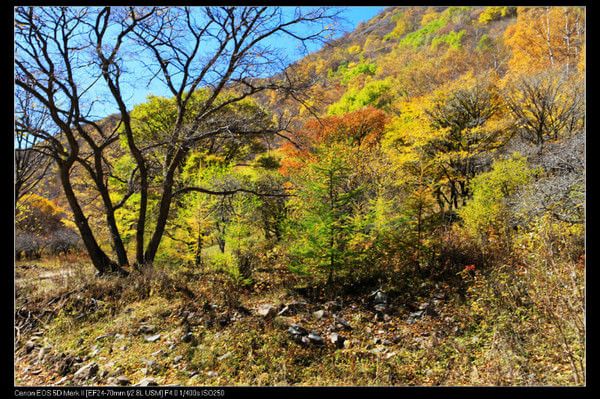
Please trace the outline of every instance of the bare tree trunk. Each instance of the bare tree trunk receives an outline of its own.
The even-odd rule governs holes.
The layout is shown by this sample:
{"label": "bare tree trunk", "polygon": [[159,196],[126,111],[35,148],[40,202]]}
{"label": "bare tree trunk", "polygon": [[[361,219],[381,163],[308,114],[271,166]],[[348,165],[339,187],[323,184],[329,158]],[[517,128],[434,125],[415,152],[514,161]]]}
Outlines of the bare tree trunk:
{"label": "bare tree trunk", "polygon": [[128,274],[111,260],[100,247],[97,242],[89,225],[88,220],[85,216],[73,190],[69,173],[70,165],[66,164],[59,164],[60,178],[63,189],[72,211],[75,222],[78,228],[83,242],[94,266],[98,271],[100,275],[112,272],[117,272],[123,275]]}

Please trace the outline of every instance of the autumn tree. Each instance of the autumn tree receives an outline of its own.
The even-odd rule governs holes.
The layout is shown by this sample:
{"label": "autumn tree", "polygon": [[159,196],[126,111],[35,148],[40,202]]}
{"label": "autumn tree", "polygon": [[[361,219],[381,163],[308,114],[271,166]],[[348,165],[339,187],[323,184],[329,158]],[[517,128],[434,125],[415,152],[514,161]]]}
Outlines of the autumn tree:
{"label": "autumn tree", "polygon": [[509,62],[510,68],[517,73],[523,73],[540,71],[549,68],[564,66],[568,74],[575,71],[583,56],[585,43],[584,28],[585,10],[580,7],[548,7],[517,7],[517,22],[507,28],[504,35],[505,42],[512,51],[512,56]]}
{"label": "autumn tree", "polygon": [[539,152],[542,152],[546,142],[568,137],[584,128],[584,94],[581,80],[574,76],[568,77],[560,71],[549,71],[530,76],[523,77],[508,87],[506,91],[506,102],[513,120],[515,130],[526,140],[537,146]]}
{"label": "autumn tree", "polygon": [[[276,91],[293,98],[301,98],[303,85],[281,72],[287,67],[284,54],[266,43],[281,36],[300,42],[323,41],[330,30],[327,25],[337,14],[326,8],[284,10],[273,7],[153,7],[55,8],[17,7],[16,12],[16,85],[33,96],[48,111],[52,123],[42,132],[37,133],[46,144],[59,169],[62,185],[81,235],[93,263],[100,273],[119,270],[130,262],[114,214],[131,196],[114,204],[108,177],[110,168],[104,155],[107,148],[123,136],[135,165],[130,176],[119,176],[121,180],[133,182],[132,187],[139,193],[135,240],[135,262],[139,265],[152,264],[164,233],[175,193],[174,184],[181,165],[195,143],[216,136],[236,136],[258,133],[241,120],[218,121],[217,117],[224,108],[265,91]],[[174,97],[176,116],[163,142],[155,144],[164,146],[165,175],[158,189],[158,210],[150,238],[146,240],[146,225],[148,217],[149,185],[148,159],[135,136],[124,87],[136,61],[133,53],[148,55],[146,68],[164,83]],[[72,186],[71,172],[75,164],[85,168],[101,198],[117,261],[113,262],[100,246]],[[113,106],[118,109],[120,129],[104,129],[96,123],[92,112],[94,101],[92,94],[101,83]],[[192,97],[199,89],[207,92],[193,119],[187,118]],[[278,134],[282,126],[260,126],[260,132]],[[83,67],[92,79],[82,73]]]}

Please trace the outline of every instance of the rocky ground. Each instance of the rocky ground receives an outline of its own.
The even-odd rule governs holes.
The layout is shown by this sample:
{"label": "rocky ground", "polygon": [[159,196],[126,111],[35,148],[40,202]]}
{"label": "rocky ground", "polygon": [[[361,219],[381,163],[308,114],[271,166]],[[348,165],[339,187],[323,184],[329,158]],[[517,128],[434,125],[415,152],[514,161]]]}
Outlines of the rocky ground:
{"label": "rocky ground", "polygon": [[[445,361],[434,352],[448,336],[460,334],[465,325],[449,311],[448,287],[439,285],[428,292],[432,295],[407,301],[380,289],[360,296],[324,301],[310,301],[289,290],[281,288],[265,293],[245,293],[235,305],[179,296],[168,299],[158,294],[120,306],[111,306],[108,298],[95,298],[75,289],[48,299],[45,319],[43,311],[31,316],[39,319],[36,323],[25,323],[26,306],[19,309],[18,318],[21,326],[35,326],[18,332],[15,365],[18,385],[236,385],[343,385],[366,384],[384,385],[441,384],[450,376]],[[64,278],[61,273],[52,278]]]}

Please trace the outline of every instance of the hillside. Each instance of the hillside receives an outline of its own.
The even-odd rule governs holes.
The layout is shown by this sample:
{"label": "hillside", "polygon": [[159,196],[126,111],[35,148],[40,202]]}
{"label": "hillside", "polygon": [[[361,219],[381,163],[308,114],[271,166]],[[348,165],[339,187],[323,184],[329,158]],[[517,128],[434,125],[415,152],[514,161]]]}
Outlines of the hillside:
{"label": "hillside", "polygon": [[[75,102],[59,146],[50,134],[44,143],[54,155],[53,165],[32,194],[17,202],[16,335],[16,385],[258,385],[581,386],[586,384],[585,269],[585,9],[572,7],[445,7],[393,6],[266,80],[253,76],[276,61],[275,51],[259,47],[239,56],[239,69],[219,70],[238,62],[236,57],[212,64],[208,55],[190,59],[189,77],[211,67],[224,84],[185,85],[171,97],[150,97],[147,102],[94,124],[73,117],[82,108]],[[138,36],[122,45],[132,48],[109,69],[117,80],[130,52],[165,58],[147,66],[171,85],[182,72],[168,69],[193,52],[192,25],[177,28],[158,45],[146,35],[173,13],[182,24],[187,13],[174,7],[131,29]],[[273,21],[251,8],[207,15],[250,30],[238,20],[253,15],[266,26]],[[211,37],[239,44],[235,29],[225,36],[220,29]],[[168,53],[170,41],[191,46]],[[49,124],[60,122],[58,113],[49,113]]]}

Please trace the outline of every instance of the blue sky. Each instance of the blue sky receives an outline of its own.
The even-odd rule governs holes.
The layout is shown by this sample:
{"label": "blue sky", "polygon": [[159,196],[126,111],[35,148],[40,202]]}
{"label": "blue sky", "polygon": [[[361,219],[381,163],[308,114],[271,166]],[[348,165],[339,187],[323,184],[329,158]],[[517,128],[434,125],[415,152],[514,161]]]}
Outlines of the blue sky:
{"label": "blue sky", "polygon": [[[345,32],[352,31],[356,26],[362,22],[366,22],[387,7],[384,6],[356,6],[352,7],[344,7],[341,15],[346,21],[339,27]],[[131,88],[130,94],[126,100],[130,108],[137,104],[143,103],[146,99],[148,95],[156,95],[170,97],[170,93],[163,84],[156,81],[148,87],[142,86],[138,86],[142,79],[139,79]],[[300,59],[303,55],[294,48],[295,44],[290,41],[288,57],[290,62]],[[102,117],[116,111],[111,109],[96,109],[97,116]],[[311,52],[319,50],[320,46],[312,46],[308,48]],[[281,46],[286,47],[286,43],[277,43]]]}

